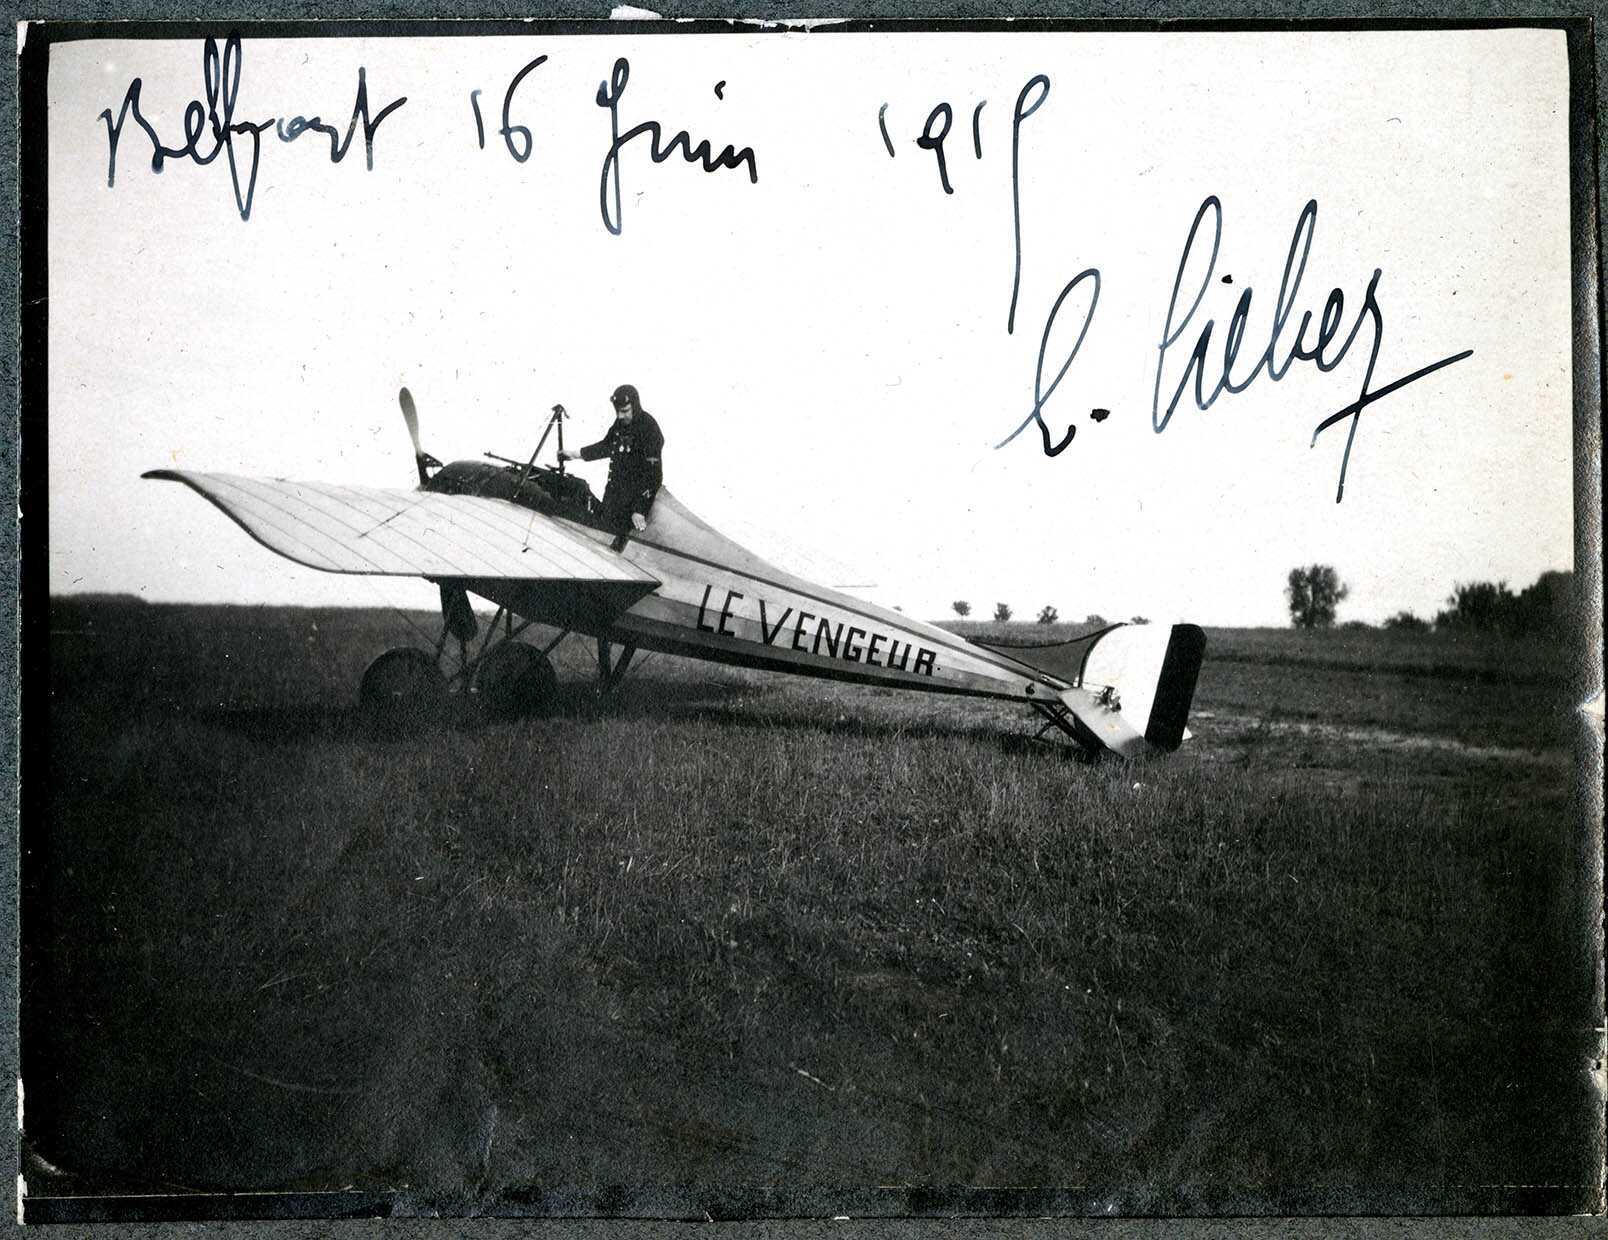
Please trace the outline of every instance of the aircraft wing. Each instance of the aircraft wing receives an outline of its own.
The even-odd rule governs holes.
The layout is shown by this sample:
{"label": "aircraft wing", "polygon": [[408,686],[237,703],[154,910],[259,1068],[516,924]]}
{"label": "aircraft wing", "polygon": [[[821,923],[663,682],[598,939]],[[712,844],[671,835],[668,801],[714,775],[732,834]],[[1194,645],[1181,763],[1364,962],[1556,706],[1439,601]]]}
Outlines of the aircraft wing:
{"label": "aircraft wing", "polygon": [[607,587],[610,594],[637,598],[660,585],[658,579],[544,515],[506,500],[408,490],[359,487],[173,470],[151,470],[143,478],[182,482],[210,501],[265,547],[305,566],[336,573],[515,582],[570,582]]}

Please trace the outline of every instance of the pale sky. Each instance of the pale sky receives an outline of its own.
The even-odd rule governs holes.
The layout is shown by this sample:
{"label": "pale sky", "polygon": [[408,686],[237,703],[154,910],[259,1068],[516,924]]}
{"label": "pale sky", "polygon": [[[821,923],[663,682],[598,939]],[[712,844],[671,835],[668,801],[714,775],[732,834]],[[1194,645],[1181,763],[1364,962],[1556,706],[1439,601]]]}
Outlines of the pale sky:
{"label": "pale sky", "polygon": [[[342,164],[317,132],[289,144],[266,132],[248,222],[241,219],[226,162],[173,161],[153,176],[150,139],[128,119],[110,189],[106,123],[138,76],[142,111],[168,147],[184,146],[184,106],[204,94],[201,41],[91,41],[53,46],[49,76],[51,590],[131,592],[152,600],[432,605],[427,584],[326,575],[274,557],[187,489],[138,479],[155,466],[408,487],[414,469],[395,394],[413,390],[429,450],[442,459],[529,454],[552,403],[571,410],[570,445],[602,435],[614,385],[633,382],[666,433],[666,485],[694,511],[780,563],[934,619],[963,597],[982,615],[1003,599],[1024,619],[1041,608],[1228,624],[1284,624],[1283,580],[1292,565],[1330,562],[1352,588],[1341,617],[1379,620],[1404,607],[1431,616],[1457,580],[1505,579],[1516,588],[1572,561],[1567,65],[1561,31],[1161,34],[765,34],[551,37],[519,38],[244,40],[235,122],[318,114],[344,130],[363,66],[371,113],[407,97],[375,130],[373,171],[365,169],[361,130]],[[1306,268],[1274,355],[1282,366],[1300,321],[1338,287],[1345,300],[1330,360],[1355,326],[1375,267],[1383,271],[1353,346],[1328,374],[1305,361],[1199,410],[1187,393],[1164,433],[1151,429],[1159,360],[1164,406],[1204,325],[1215,319],[1205,383],[1216,384],[1235,299],[1253,290],[1233,379],[1242,384],[1267,346],[1291,236],[1309,198],[1319,203]],[[752,151],[758,175],[650,160],[646,136],[621,151],[622,233],[609,233],[598,203],[611,117],[593,98],[619,56],[631,63],[618,119]],[[1045,458],[1035,429],[994,450],[1033,408],[1034,364],[1051,305],[1079,271],[1098,269],[1101,294],[1080,351],[1044,411],[1054,433],[1079,428],[1062,455]],[[1199,306],[1163,360],[1158,350],[1190,225],[1208,195],[1222,202],[1221,250]],[[1373,403],[1360,417],[1343,503],[1335,503],[1346,426],[1310,441],[1317,422],[1357,400],[1376,335],[1375,390],[1448,356],[1472,354]],[[1051,86],[1020,128],[1021,269],[1014,334],[1005,330],[1013,285],[1012,106],[1036,74]],[[1067,297],[1048,344],[1045,384],[1061,366],[1084,318],[1092,277]],[[539,54],[509,110],[533,135],[529,161],[515,162],[499,133],[508,80]],[[945,195],[933,153],[915,143],[936,104],[951,104]],[[1207,274],[1209,223],[1183,275],[1175,330]],[[236,139],[242,184],[249,175],[250,139]],[[471,92],[478,89],[486,146],[478,146]],[[583,468],[600,494],[606,465]]]}

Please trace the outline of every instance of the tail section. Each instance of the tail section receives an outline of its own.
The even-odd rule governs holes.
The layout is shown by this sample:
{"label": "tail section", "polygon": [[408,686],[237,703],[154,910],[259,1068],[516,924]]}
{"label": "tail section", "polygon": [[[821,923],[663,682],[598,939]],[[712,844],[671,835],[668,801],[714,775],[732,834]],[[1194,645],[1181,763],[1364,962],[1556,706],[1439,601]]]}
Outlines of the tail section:
{"label": "tail section", "polygon": [[1188,716],[1206,645],[1203,629],[1193,624],[1120,626],[1089,637],[1077,685],[1062,692],[1062,700],[1081,724],[1103,746],[1126,757],[1135,757],[1149,750],[1175,751],[1185,738]]}
{"label": "tail section", "polygon": [[1176,751],[1187,735],[1187,720],[1205,648],[1204,630],[1193,624],[1126,625],[1122,624],[1065,643],[1029,648],[987,645],[1071,684],[1060,696],[1076,721],[1069,730],[1087,748],[1103,747],[1130,758],[1152,750]]}

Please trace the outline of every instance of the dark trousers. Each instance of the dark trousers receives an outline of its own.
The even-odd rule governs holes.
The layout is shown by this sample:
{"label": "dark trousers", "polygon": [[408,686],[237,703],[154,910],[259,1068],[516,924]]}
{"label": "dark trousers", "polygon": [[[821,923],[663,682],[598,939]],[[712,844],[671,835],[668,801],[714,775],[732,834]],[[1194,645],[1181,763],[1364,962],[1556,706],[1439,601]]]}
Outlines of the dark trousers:
{"label": "dark trousers", "polygon": [[622,495],[613,491],[606,491],[600,509],[600,521],[604,528],[616,534],[612,547],[617,551],[623,550],[633,531],[632,515],[635,510],[634,497]]}

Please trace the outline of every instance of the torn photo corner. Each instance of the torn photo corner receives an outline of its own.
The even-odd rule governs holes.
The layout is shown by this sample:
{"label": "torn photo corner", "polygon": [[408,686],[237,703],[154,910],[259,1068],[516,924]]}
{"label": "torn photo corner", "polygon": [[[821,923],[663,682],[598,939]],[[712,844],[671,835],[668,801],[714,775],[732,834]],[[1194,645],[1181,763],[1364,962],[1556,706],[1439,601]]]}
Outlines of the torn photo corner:
{"label": "torn photo corner", "polygon": [[446,1213],[677,1218],[1577,1212],[1601,1209],[1601,741],[1601,574],[1593,73],[1586,23],[1256,24],[667,22],[625,7],[603,22],[27,25],[21,41],[23,594],[21,1142],[28,1222]]}

